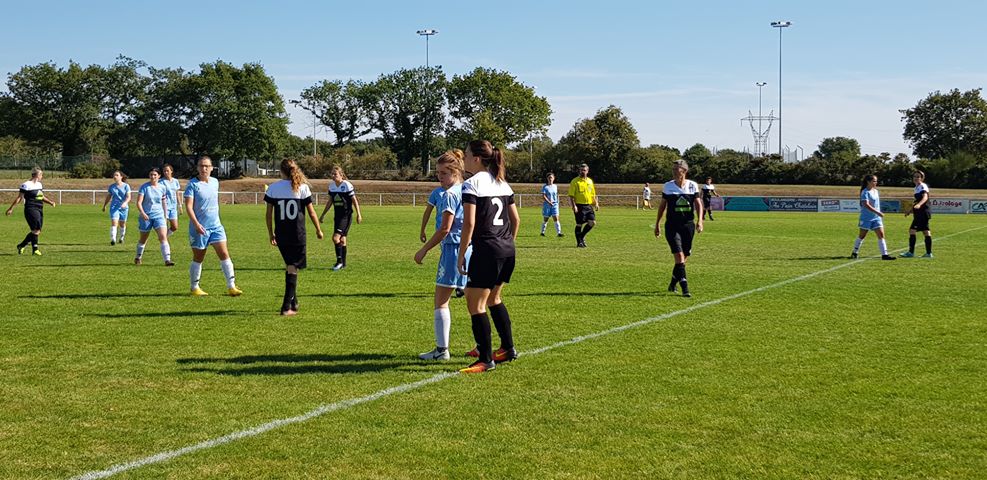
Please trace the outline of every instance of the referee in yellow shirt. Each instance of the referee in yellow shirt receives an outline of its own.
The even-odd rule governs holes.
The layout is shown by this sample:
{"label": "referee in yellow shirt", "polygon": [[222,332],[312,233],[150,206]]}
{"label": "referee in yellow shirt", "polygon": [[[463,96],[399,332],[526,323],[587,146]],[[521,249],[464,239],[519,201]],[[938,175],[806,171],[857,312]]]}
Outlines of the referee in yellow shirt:
{"label": "referee in yellow shirt", "polygon": [[575,234],[578,248],[586,248],[585,237],[595,225],[595,210],[600,209],[593,180],[588,177],[589,167],[584,163],[579,166],[579,176],[572,180],[569,187],[568,194],[575,218]]}

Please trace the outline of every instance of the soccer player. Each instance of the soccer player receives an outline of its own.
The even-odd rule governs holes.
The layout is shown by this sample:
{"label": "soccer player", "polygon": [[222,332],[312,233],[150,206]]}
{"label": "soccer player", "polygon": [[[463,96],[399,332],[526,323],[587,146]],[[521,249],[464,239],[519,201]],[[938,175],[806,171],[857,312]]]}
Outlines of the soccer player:
{"label": "soccer player", "polygon": [[163,177],[159,182],[166,188],[166,203],[165,208],[166,218],[169,225],[169,235],[173,234],[178,228],[178,217],[180,214],[177,201],[177,193],[181,188],[181,184],[179,180],[173,177],[174,170],[172,166],[166,163],[163,167],[162,171]]}
{"label": "soccer player", "polygon": [[426,229],[430,219],[433,210],[440,200],[441,195],[446,191],[441,185],[431,191],[430,193],[423,214],[421,222],[419,239],[423,243],[427,242],[429,237],[426,233]]}
{"label": "soccer player", "polygon": [[197,162],[197,176],[189,181],[184,192],[184,205],[189,221],[189,240],[193,258],[189,268],[191,295],[196,296],[209,295],[200,288],[202,266],[208,246],[212,245],[220,261],[220,267],[226,279],[227,295],[238,296],[244,293],[236,286],[234,265],[229,254],[225,229],[220,220],[218,192],[219,192],[219,181],[211,175],[213,167],[210,156],[202,155]]}
{"label": "soccer player", "polygon": [[109,186],[102,207],[102,211],[105,212],[108,203],[110,206],[110,220],[111,224],[110,233],[110,245],[112,246],[118,243],[123,243],[126,231],[126,221],[128,217],[129,209],[129,203],[132,197],[132,192],[130,186],[126,182],[127,176],[117,169],[113,174],[114,183]]}
{"label": "soccer player", "polygon": [[868,232],[873,230],[878,238],[878,244],[882,260],[893,260],[897,258],[888,254],[883,223],[883,214],[880,209],[880,199],[877,187],[878,179],[875,175],[867,175],[863,178],[860,193],[860,202],[861,210],[858,223],[859,233],[854,245],[850,258],[854,259],[858,258],[859,249]]}
{"label": "soccer player", "polygon": [[270,243],[278,248],[285,263],[285,289],[280,314],[286,316],[296,315],[298,311],[298,303],[296,294],[298,271],[307,267],[305,212],[310,218],[316,229],[318,239],[324,239],[324,234],[312,203],[310,187],[304,174],[294,160],[286,159],[281,162],[280,169],[283,179],[271,185],[265,192],[266,212],[266,222]]}
{"label": "soccer player", "polygon": [[[477,345],[478,360],[459,372],[466,373],[480,373],[495,368],[495,362],[513,361],[517,356],[513,339],[510,317],[501,297],[502,285],[510,281],[515,265],[515,241],[519,230],[520,220],[512,189],[505,180],[505,162],[501,151],[493,147],[488,141],[476,140],[469,143],[465,156],[465,169],[474,175],[463,183],[462,190],[464,208],[463,225],[457,263],[460,274],[467,275],[466,300],[471,319],[473,335]],[[491,316],[501,342],[500,348],[493,353],[490,326]],[[467,252],[472,242],[472,254],[467,260]]]}
{"label": "soccer player", "polygon": [[166,193],[164,186],[159,183],[160,177],[160,171],[156,168],[152,168],[149,173],[149,181],[142,184],[138,191],[137,205],[140,213],[139,222],[139,230],[140,234],[136,250],[136,255],[134,261],[135,265],[141,265],[146,243],[151,232],[156,232],[165,266],[173,266],[165,219],[164,205]]}
{"label": "soccer player", "polygon": [[931,212],[928,204],[930,191],[928,187],[924,182],[925,176],[924,172],[917,170],[913,175],[913,181],[915,185],[914,196],[914,203],[911,209],[903,214],[906,216],[913,215],[912,222],[909,229],[909,251],[900,255],[903,257],[909,258],[914,256],[916,241],[916,233],[921,230],[924,235],[925,253],[921,258],[933,258],[932,251],[932,236],[929,226],[929,222],[931,218]]}
{"label": "soccer player", "polygon": [[643,203],[644,208],[648,209],[652,209],[651,200],[652,192],[650,188],[650,185],[647,181],[644,185],[642,193]]}
{"label": "soccer player", "polygon": [[559,217],[559,207],[558,188],[555,182],[555,173],[549,172],[546,177],[546,183],[542,188],[543,203],[542,207],[543,219],[543,223],[541,227],[541,236],[545,236],[548,220],[550,217],[554,220],[558,238],[563,236],[562,229]]}
{"label": "soccer player", "polygon": [[[332,267],[332,271],[338,271],[346,267],[347,245],[347,236],[352,220],[352,215],[355,209],[357,217],[357,224],[362,223],[362,216],[353,185],[346,178],[341,167],[337,165],[333,167],[331,174],[332,180],[329,185],[329,194],[331,198],[331,203],[334,207],[334,231],[332,239],[334,244],[336,256],[336,264]],[[324,220],[325,216],[329,209],[330,203],[327,203],[320,217],[320,222]]]}
{"label": "soccer player", "polygon": [[45,203],[55,207],[55,202],[45,197],[43,193],[43,187],[41,181],[43,177],[43,170],[37,166],[32,169],[31,179],[21,184],[18,194],[6,212],[7,217],[11,215],[14,207],[23,200],[24,204],[24,216],[29,228],[29,232],[17,246],[18,254],[22,254],[29,243],[32,247],[32,254],[38,256],[42,255],[38,245],[39,238],[43,225],[43,207]]}
{"label": "soccer player", "polygon": [[704,210],[703,208],[704,216],[708,214],[710,221],[714,220],[711,207],[711,198],[721,196],[716,192],[712,177],[706,177],[705,183],[702,187],[702,199]]}
{"label": "soccer player", "polygon": [[665,228],[666,241],[670,247],[674,262],[671,281],[668,288],[668,292],[676,292],[676,283],[681,286],[683,297],[691,297],[686,274],[686,261],[691,254],[694,234],[703,231],[703,208],[698,185],[694,182],[686,178],[689,167],[685,160],[678,160],[673,163],[673,179],[664,184],[661,199],[658,208],[654,232],[656,237],[661,237],[661,220],[667,209]]}
{"label": "soccer player", "polygon": [[[431,249],[441,244],[439,261],[437,269],[434,296],[434,309],[433,316],[436,348],[432,351],[420,354],[419,358],[425,360],[448,360],[450,356],[448,348],[451,319],[449,301],[454,291],[466,288],[467,277],[459,272],[457,263],[463,220],[462,183],[464,174],[463,151],[456,149],[446,152],[437,159],[436,164],[438,178],[444,191],[438,198],[436,205],[437,212],[434,233],[416,253],[414,257],[415,262],[420,264]],[[467,259],[472,251],[467,248]]]}
{"label": "soccer player", "polygon": [[568,191],[570,202],[575,218],[575,234],[578,248],[586,248],[585,237],[595,225],[595,210],[600,209],[593,180],[588,177],[589,168],[587,164],[581,164],[579,168],[579,176],[571,181]]}

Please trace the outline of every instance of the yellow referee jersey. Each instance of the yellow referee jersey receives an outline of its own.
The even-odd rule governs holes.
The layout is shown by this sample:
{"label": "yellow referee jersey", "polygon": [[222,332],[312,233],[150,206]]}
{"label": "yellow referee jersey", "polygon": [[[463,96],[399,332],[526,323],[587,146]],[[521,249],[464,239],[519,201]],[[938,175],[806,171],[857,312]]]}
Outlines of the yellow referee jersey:
{"label": "yellow referee jersey", "polygon": [[578,176],[571,181],[568,191],[568,196],[572,197],[576,204],[595,204],[594,200],[596,195],[595,188],[593,180],[588,177],[584,179]]}

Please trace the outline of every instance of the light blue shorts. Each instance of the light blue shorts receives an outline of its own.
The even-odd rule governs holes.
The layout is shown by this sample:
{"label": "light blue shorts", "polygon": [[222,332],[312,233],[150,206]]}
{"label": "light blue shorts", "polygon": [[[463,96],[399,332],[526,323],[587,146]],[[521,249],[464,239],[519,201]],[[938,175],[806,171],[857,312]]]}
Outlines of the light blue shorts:
{"label": "light blue shorts", "polygon": [[205,234],[200,235],[190,223],[189,234],[189,244],[192,249],[200,250],[204,250],[210,245],[221,242],[225,242],[227,239],[224,226],[220,225],[214,228],[207,228]]}
{"label": "light blue shorts", "polygon": [[148,232],[152,230],[156,230],[162,228],[166,228],[166,222],[164,216],[150,216],[148,221],[146,221],[141,218],[138,225],[140,232]]}
{"label": "light blue shorts", "polygon": [[178,212],[177,207],[169,207],[166,212],[166,218],[169,220],[174,220],[178,218]]}
{"label": "light blue shorts", "polygon": [[126,221],[128,217],[129,208],[111,208],[109,214],[111,221]]}
{"label": "light blue shorts", "polygon": [[[441,246],[441,250],[436,277],[436,285],[449,288],[465,288],[467,281],[467,276],[459,274],[457,263],[460,244],[442,244]],[[472,251],[472,245],[467,249],[466,256],[466,264],[469,264]]]}
{"label": "light blue shorts", "polygon": [[858,226],[860,229],[873,231],[884,227],[883,220],[880,216],[869,220],[862,219],[859,221]]}
{"label": "light blue shorts", "polygon": [[542,213],[542,217],[550,217],[559,215],[559,209],[558,204],[552,205],[543,202]]}

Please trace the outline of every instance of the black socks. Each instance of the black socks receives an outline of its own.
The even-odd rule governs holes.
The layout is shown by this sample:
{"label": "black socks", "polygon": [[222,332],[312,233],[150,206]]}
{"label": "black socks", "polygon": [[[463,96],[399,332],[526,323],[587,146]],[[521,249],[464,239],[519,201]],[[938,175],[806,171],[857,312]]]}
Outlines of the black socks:
{"label": "black socks", "polygon": [[909,237],[909,251],[910,253],[914,253],[916,242],[916,235],[912,234]]}
{"label": "black socks", "polygon": [[297,305],[296,292],[298,275],[285,272],[285,291],[281,311],[282,312],[290,310],[297,310]]}
{"label": "black socks", "polygon": [[479,357],[479,361],[486,363],[492,362],[492,346],[490,322],[486,312],[477,314],[471,316],[472,330],[477,347]]}
{"label": "black socks", "polygon": [[926,253],[931,255],[932,251],[932,237],[930,236],[926,236],[925,235],[924,240],[926,251]]}
{"label": "black socks", "polygon": [[508,311],[503,303],[488,307],[489,312],[501,342],[501,348],[508,350],[513,349],[514,345],[512,331],[512,325]]}

